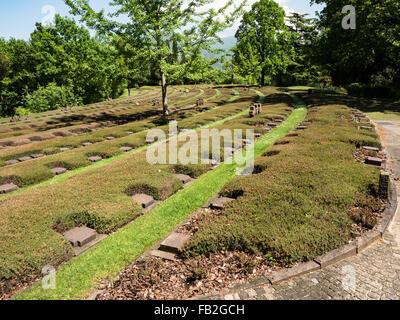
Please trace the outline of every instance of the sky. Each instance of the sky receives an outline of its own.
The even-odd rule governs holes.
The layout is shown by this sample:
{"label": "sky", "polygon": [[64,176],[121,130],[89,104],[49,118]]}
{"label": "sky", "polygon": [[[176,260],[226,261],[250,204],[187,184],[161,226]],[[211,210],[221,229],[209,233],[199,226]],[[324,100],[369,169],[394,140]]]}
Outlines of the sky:
{"label": "sky", "polygon": [[[5,39],[14,38],[28,40],[31,33],[35,27],[35,23],[48,21],[56,13],[64,16],[68,15],[68,9],[63,0],[0,0],[0,37]],[[287,13],[290,12],[308,13],[313,17],[315,12],[321,9],[321,6],[316,6],[310,7],[310,0],[275,0],[284,8]],[[109,4],[110,0],[89,0],[95,10],[98,10],[102,8],[109,9]],[[234,36],[239,20],[234,27],[226,30],[222,36]],[[223,5],[225,1],[218,0],[214,1],[213,6]],[[248,0],[249,5],[258,0]],[[239,2],[242,0],[234,0]]]}

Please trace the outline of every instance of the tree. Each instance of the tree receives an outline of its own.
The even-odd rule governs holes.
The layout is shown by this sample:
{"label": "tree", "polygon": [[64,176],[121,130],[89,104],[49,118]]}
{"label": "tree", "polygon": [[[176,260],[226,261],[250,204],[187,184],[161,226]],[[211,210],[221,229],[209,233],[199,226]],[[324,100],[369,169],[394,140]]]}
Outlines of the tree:
{"label": "tree", "polygon": [[119,96],[126,86],[124,64],[118,52],[112,45],[109,40],[92,37],[87,29],[81,26],[77,26],[74,20],[56,15],[54,27],[49,28],[40,24],[36,24],[36,29],[31,36],[31,43],[35,51],[36,71],[38,86],[46,87],[49,83],[54,83],[58,86],[72,87],[74,95],[81,98],[85,104],[104,100],[108,98],[115,98]]}
{"label": "tree", "polygon": [[289,59],[292,54],[288,39],[288,31],[285,22],[285,12],[274,0],[260,0],[253,5],[250,11],[244,14],[238,30],[236,34],[237,44],[234,50],[234,61],[236,65],[243,69],[243,73],[249,77],[251,72],[254,78],[256,72],[260,74],[259,79],[261,85],[265,84],[266,76],[273,76],[280,72],[285,72]]}
{"label": "tree", "polygon": [[[364,83],[370,83],[380,76],[384,78],[387,82],[400,87],[400,2],[396,0],[312,0],[311,3],[325,4],[324,8],[319,14],[319,25],[321,36],[318,44],[319,62],[328,68],[333,78],[334,83],[341,85],[357,82]],[[345,5],[353,5],[356,10],[356,30],[343,30],[342,21],[346,14],[341,11]]]}
{"label": "tree", "polygon": [[[163,114],[168,114],[167,85],[182,78],[191,67],[201,52],[212,50],[212,45],[220,40],[218,34],[232,23],[243,6],[234,7],[232,0],[226,2],[224,6],[219,9],[200,10],[203,6],[212,2],[212,0],[192,0],[188,1],[182,0],[111,0],[110,4],[116,8],[115,12],[106,17],[103,10],[97,13],[91,8],[87,0],[64,0],[71,9],[71,13],[80,16],[82,21],[102,34],[112,36],[117,36],[135,50],[135,57],[130,57],[134,65],[151,66],[152,70],[157,70],[161,81]],[[122,22],[114,19],[120,16],[129,16],[129,22]],[[229,8],[233,8],[233,12],[226,13]]]}
{"label": "tree", "polygon": [[287,74],[278,74],[278,83],[286,85],[296,84],[299,85],[313,85],[320,84],[326,81],[327,73],[322,67],[316,63],[316,58],[314,53],[315,49],[315,45],[318,41],[318,32],[316,23],[316,19],[308,18],[306,14],[293,13],[288,17],[287,22],[291,44],[293,48],[294,54],[287,68]]}

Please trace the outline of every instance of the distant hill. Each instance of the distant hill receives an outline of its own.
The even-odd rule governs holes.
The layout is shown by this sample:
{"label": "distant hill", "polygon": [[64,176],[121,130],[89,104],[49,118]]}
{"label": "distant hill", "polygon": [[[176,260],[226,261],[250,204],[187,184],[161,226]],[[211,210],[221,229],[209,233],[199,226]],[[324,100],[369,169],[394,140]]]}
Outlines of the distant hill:
{"label": "distant hill", "polygon": [[[234,36],[230,36],[232,37],[228,37],[222,38],[220,39],[224,42],[223,43],[219,43],[214,46],[215,49],[221,49],[227,52],[235,46],[237,41],[236,42],[236,38]],[[206,58],[220,57],[222,55],[217,55],[210,53],[205,53],[204,56]],[[215,65],[215,67],[220,68],[222,68],[222,65],[219,63]]]}

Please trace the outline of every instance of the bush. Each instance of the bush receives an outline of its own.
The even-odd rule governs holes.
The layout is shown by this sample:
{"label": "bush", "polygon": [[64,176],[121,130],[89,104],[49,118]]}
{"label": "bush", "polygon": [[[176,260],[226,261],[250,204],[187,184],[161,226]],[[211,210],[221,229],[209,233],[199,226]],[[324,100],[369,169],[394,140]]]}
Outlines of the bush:
{"label": "bush", "polygon": [[382,85],[376,84],[372,85],[357,83],[352,83],[346,87],[347,90],[349,95],[352,95],[360,97],[373,98],[399,98],[400,94],[393,89],[389,87]]}
{"label": "bush", "polygon": [[30,114],[31,113],[30,110],[27,109],[23,107],[17,107],[15,110],[15,115],[18,116],[26,116]]}
{"label": "bush", "polygon": [[26,106],[30,111],[35,113],[48,111],[50,110],[54,110],[73,105],[78,105],[82,103],[81,99],[76,97],[73,93],[72,88],[63,86],[58,86],[54,83],[50,83],[47,87],[41,87],[31,94],[27,94],[25,98],[25,102]]}

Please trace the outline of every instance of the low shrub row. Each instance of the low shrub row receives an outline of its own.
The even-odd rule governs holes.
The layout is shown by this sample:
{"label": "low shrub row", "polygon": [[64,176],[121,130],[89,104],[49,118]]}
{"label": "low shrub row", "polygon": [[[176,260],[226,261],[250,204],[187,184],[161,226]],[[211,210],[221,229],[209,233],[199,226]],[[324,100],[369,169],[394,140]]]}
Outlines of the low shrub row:
{"label": "low shrub row", "polygon": [[[146,144],[147,131],[143,131],[144,126],[151,128],[155,127],[158,117],[131,124],[94,132],[83,137],[70,137],[62,138],[58,144],[39,150],[35,152],[43,152],[52,155],[0,168],[0,184],[10,183],[12,182],[20,187],[24,187],[44,181],[54,176],[50,169],[56,167],[63,167],[69,170],[72,170],[90,165],[91,163],[88,158],[94,156],[99,156],[103,158],[110,158],[123,153],[120,147],[126,147],[137,148]],[[201,125],[219,120],[243,110],[247,108],[247,104],[242,103],[229,105],[217,110],[210,109],[209,112],[197,114],[190,118],[185,118],[179,121],[179,128],[196,128]],[[60,153],[60,147],[77,148],[64,152]],[[206,109],[214,107],[218,104],[214,102],[205,106]],[[83,142],[92,142],[93,144],[86,147],[81,147]],[[112,141],[104,140],[108,135],[116,138]],[[162,130],[167,131],[169,126],[158,126]],[[137,133],[127,135],[126,132],[130,130]],[[169,120],[175,119],[175,115],[171,115]]]}
{"label": "low shrub row", "polygon": [[[138,118],[143,118],[160,113],[159,107],[152,106],[151,100],[141,101],[141,106],[136,106],[136,101],[132,100],[124,103],[120,102],[110,102],[110,105],[103,106],[99,109],[94,106],[81,107],[72,114],[62,114],[61,111],[57,117],[45,118],[46,121],[40,125],[36,124],[17,126],[7,130],[1,130],[0,137],[0,143],[13,143],[17,144],[22,139],[28,139],[35,135],[45,139],[55,137],[51,135],[61,132],[65,134],[70,134],[74,132],[79,132],[90,126],[103,123],[124,123],[132,121]],[[170,102],[178,107],[183,105],[189,99],[193,99],[204,94],[204,90],[200,89],[196,89],[191,91],[187,96],[177,90],[171,91],[169,96]]]}
{"label": "low shrub row", "polygon": [[[8,160],[40,153],[50,154],[60,152],[59,148],[66,147],[78,147],[85,142],[98,142],[109,136],[120,137],[125,136],[130,132],[135,133],[144,130],[143,128],[149,128],[154,127],[159,113],[152,107],[147,106],[139,108],[135,111],[137,113],[136,120],[131,121],[127,124],[118,126],[78,135],[71,135],[71,133],[60,134],[58,138],[51,139],[23,145],[1,151],[0,162],[3,161],[0,165],[5,165],[4,161]],[[214,90],[207,92],[207,97],[213,100],[217,95]],[[197,112],[199,110],[194,110],[192,111],[188,110],[181,113],[187,116]],[[218,101],[220,101],[228,96],[228,90],[223,97],[222,95]],[[208,108],[213,106],[208,105],[203,108]],[[172,115],[179,117],[180,113]],[[182,103],[181,103],[177,105],[178,109]]]}

